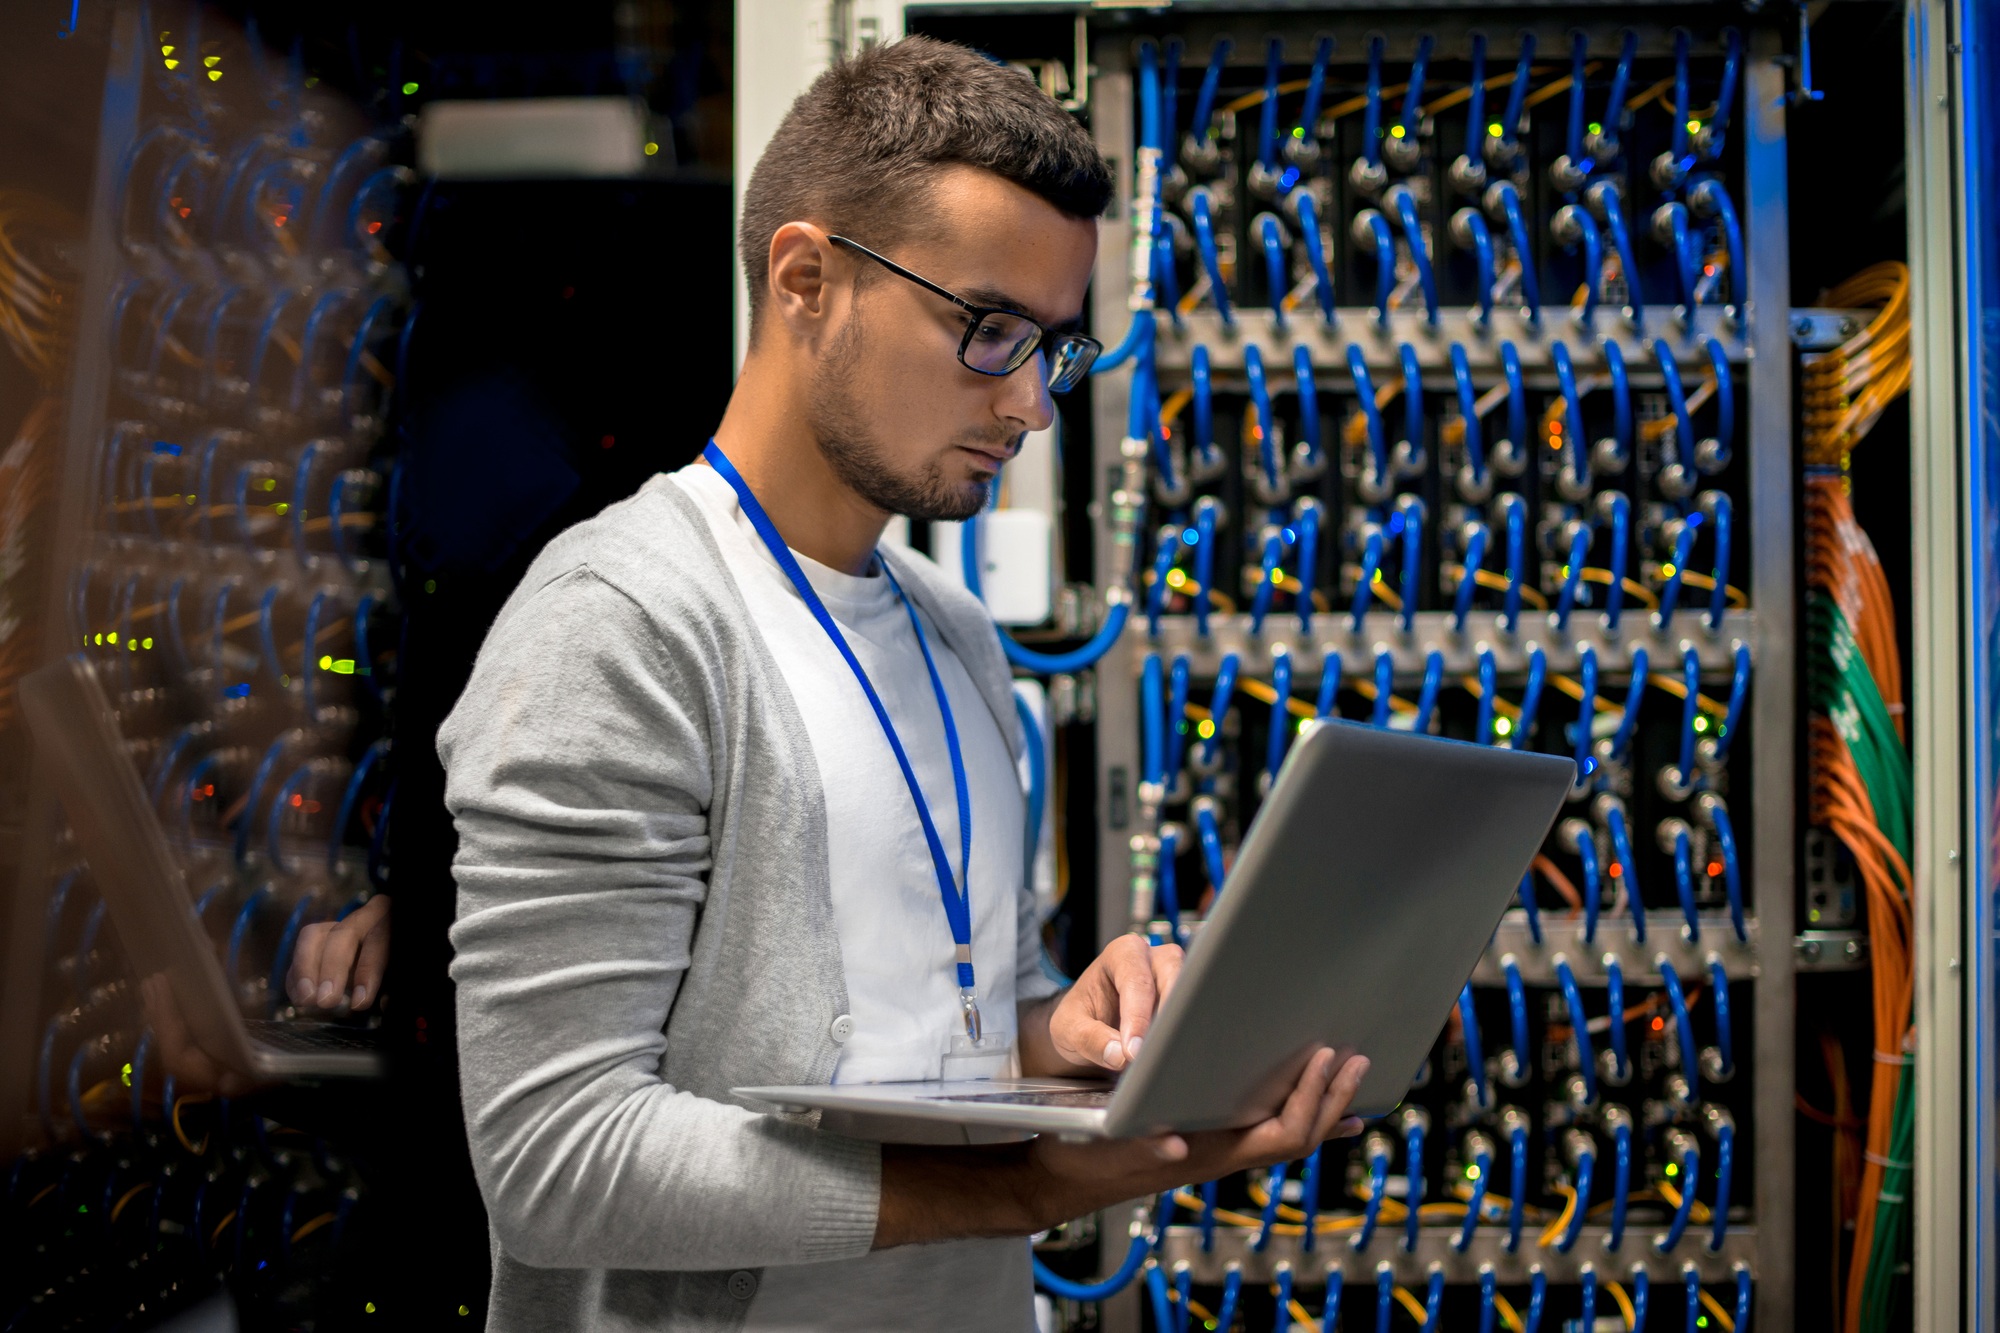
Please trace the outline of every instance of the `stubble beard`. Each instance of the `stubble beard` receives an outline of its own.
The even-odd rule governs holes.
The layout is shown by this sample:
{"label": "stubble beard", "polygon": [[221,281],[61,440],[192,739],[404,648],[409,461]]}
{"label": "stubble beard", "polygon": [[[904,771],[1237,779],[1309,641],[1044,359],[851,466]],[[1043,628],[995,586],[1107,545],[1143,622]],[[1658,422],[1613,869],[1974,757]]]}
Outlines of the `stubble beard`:
{"label": "stubble beard", "polygon": [[[850,319],[814,372],[809,427],[822,454],[842,482],[875,508],[923,521],[963,521],[984,509],[988,487],[975,484],[954,484],[945,479],[942,455],[926,458],[911,475],[899,474],[855,399],[850,376],[862,357],[862,336],[859,319]],[[973,443],[990,448],[995,442],[982,436]]]}

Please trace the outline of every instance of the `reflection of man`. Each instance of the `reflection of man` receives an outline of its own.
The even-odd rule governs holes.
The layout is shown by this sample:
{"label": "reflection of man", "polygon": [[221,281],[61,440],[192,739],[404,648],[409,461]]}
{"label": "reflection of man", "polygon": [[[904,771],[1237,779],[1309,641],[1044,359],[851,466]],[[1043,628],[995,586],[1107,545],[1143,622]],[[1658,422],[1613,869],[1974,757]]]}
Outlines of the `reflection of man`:
{"label": "reflection of man", "polygon": [[495,1235],[491,1328],[1022,1329],[1031,1323],[1027,1235],[1072,1216],[1184,1182],[1300,1156],[1337,1131],[1366,1063],[1316,1054],[1278,1114],[1249,1130],[1116,1143],[961,1148],[879,1147],[735,1104],[732,1085],[927,1078],[1008,1049],[1028,1075],[1083,1074],[1127,1065],[1179,968],[1179,951],[1127,936],[1066,989],[1042,972],[1023,864],[1024,802],[1014,773],[1018,734],[1005,663],[984,610],[919,557],[876,545],[891,513],[950,520],[976,513],[999,469],[1087,369],[1097,345],[1076,333],[1111,181],[1087,134],[1028,81],[964,49],[913,38],[835,67],[795,104],[748,185],[741,243],[752,295],[752,351],[705,462],[661,478],[549,545],[493,627],[465,695],[438,737],[460,839],[455,960],[463,1095],[473,1156]]}

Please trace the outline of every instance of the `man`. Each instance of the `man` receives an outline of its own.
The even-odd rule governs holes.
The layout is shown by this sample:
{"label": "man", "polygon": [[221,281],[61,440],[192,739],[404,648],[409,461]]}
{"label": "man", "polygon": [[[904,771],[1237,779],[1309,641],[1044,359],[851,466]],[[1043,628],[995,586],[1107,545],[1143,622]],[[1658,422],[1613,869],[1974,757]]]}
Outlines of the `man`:
{"label": "man", "polygon": [[1027,1235],[1079,1214],[1186,1182],[1299,1156],[1337,1132],[1366,1064],[1317,1053],[1279,1114],[1246,1131],[1084,1145],[1040,1141],[987,1149],[880,1146],[821,1131],[813,1118],[761,1114],[729,1097],[732,1085],[936,1077],[954,1061],[1008,1049],[1029,1076],[1115,1071],[1137,1056],[1180,951],[1121,939],[1066,990],[1042,974],[1023,871],[1023,806],[1007,670],[984,610],[919,557],[876,545],[889,515],[969,517],[1024,434],[1052,421],[1050,390],[1086,367],[1096,345],[1077,336],[1110,174],[1083,130],[1028,81],[964,49],[914,37],[833,68],[797,101],[759,164],[745,198],[741,255],[752,295],[751,351],[706,461],[661,478],[550,544],[494,626],[463,699],[439,737],[460,838],[455,945],[464,1106],[496,1252],[490,1328],[1025,1329],[1031,1322]]}

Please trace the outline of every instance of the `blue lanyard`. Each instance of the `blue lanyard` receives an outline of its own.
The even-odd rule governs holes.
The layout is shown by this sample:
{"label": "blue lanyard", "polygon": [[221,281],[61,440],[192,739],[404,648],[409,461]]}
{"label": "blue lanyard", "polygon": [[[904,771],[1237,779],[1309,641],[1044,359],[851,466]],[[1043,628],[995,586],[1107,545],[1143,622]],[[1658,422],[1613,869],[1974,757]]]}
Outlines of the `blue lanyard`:
{"label": "blue lanyard", "polygon": [[884,560],[883,572],[907,612],[921,650],[942,717],[952,769],[959,821],[965,888],[961,891],[916,774],[888,712],[863,667],[756,496],[713,439],[706,446],[703,457],[733,488],[746,517],[853,673],[872,708],[897,761],[917,811],[937,878],[940,895],[955,946],[956,973],[966,1033],[976,1042],[981,1038],[981,1022],[976,1000],[969,889],[972,815],[968,794],[966,772],[952,710],[917,612]]}

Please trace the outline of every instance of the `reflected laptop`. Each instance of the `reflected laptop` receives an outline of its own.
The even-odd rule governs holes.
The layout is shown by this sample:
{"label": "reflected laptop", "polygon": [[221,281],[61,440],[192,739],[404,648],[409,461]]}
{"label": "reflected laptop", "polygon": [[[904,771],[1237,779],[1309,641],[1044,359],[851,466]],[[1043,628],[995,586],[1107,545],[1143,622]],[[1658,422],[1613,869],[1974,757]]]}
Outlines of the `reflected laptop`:
{"label": "reflected laptop", "polygon": [[20,680],[19,695],[22,712],[117,930],[120,941],[140,980],[165,975],[197,1046],[237,1073],[260,1079],[378,1075],[384,1071],[375,1032],[335,1023],[289,1023],[244,1019],[208,937],[194,913],[182,873],[122,741],[109,701],[88,659],[75,654],[37,670]]}
{"label": "reflected laptop", "polygon": [[1411,1086],[1575,779],[1573,760],[1339,722],[1325,722],[1296,742],[1245,838],[1233,868],[1137,1058],[1115,1084],[1064,1080],[988,1080],[736,1088],[735,1094],[783,1108],[821,1108],[825,1126],[872,1137],[909,1138],[910,1122],[949,1122],[969,1141],[1010,1129],[1112,1138],[1249,1126],[1276,1112],[1314,1047],[1332,1046],[1339,1061],[1360,1053],[1372,1061],[1350,1113],[1375,1118],[1393,1109]]}

